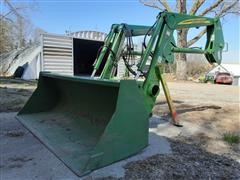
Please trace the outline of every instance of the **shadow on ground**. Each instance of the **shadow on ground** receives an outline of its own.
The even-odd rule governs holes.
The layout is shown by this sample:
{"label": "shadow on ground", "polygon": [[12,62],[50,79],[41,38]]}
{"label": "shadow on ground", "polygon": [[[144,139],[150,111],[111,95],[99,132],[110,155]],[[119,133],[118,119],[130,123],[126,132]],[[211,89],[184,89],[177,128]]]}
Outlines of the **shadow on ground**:
{"label": "shadow on ground", "polygon": [[[177,113],[180,114],[188,112],[197,111],[202,111],[210,109],[221,109],[222,107],[214,105],[210,105],[196,106],[198,107],[191,105],[187,104],[183,101],[173,100],[173,102],[175,105],[177,109]],[[163,102],[158,102],[154,105],[156,106],[163,105],[167,105],[167,102],[165,101],[161,101]]]}
{"label": "shadow on ground", "polygon": [[191,108],[187,108],[179,109],[177,111],[178,114],[187,113],[185,112],[200,111],[204,111],[210,109],[221,109],[221,107],[219,106],[212,105],[209,105],[205,106],[200,106],[196,107],[192,106]]}

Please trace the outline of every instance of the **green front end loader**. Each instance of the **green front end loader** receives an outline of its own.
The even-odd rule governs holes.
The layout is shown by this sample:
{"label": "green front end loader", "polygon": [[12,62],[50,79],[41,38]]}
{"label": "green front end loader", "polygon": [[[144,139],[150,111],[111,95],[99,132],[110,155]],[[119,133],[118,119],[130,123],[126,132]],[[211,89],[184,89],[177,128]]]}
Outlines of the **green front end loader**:
{"label": "green front end loader", "polygon": [[[80,176],[99,168],[133,155],[139,152],[148,145],[148,120],[159,92],[160,69],[159,64],[165,62],[173,62],[173,52],[190,53],[197,53],[204,54],[210,63],[221,63],[221,54],[223,46],[223,38],[219,19],[215,19],[174,13],[164,12],[159,14],[156,22],[152,27],[121,24],[114,24],[94,64],[94,70],[91,77],[65,76],[48,72],[41,72],[40,75],[37,88],[22,110],[18,113],[17,117],[24,126],[26,127],[75,173]],[[207,41],[204,50],[193,48],[180,48],[176,46],[173,36],[173,31],[179,28],[191,28],[200,26],[206,26],[207,30]],[[117,64],[120,58],[123,58],[126,66],[130,73],[134,75],[135,79],[130,79],[114,80],[113,78],[116,73]],[[150,36],[150,39],[142,52],[135,52],[131,41],[131,37],[140,35]],[[137,71],[134,71],[129,64],[127,58],[133,54],[140,55],[140,60]],[[100,77],[95,77],[95,73],[99,70],[103,58],[107,58]],[[150,61],[150,66],[146,72],[146,61]],[[139,78],[144,79],[139,82]]]}

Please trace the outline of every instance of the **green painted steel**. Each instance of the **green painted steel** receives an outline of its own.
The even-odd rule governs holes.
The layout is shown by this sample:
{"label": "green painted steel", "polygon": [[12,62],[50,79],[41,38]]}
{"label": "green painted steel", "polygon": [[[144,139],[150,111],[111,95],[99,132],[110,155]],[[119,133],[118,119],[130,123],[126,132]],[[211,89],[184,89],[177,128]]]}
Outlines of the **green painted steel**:
{"label": "green painted steel", "polygon": [[185,53],[191,53],[200,54],[204,54],[206,51],[199,48],[177,48],[173,47],[172,50],[172,52]]}
{"label": "green painted steel", "polygon": [[[145,33],[151,36],[144,51],[140,53],[136,52],[132,54],[141,54],[141,59],[138,65],[138,74],[135,79],[144,71],[147,61],[151,60],[149,69],[147,73],[146,78],[142,86],[142,89],[145,95],[148,109],[152,109],[155,103],[157,95],[159,94],[159,90],[158,90],[160,78],[158,75],[158,65],[165,62],[169,63],[173,63],[174,59],[174,54],[175,52],[204,54],[207,59],[210,63],[221,63],[222,55],[222,50],[224,46],[223,34],[219,18],[210,18],[198,16],[193,16],[182,14],[167,12],[161,12],[158,16],[154,25],[147,30],[148,27],[144,26],[138,26],[123,24],[114,24],[111,31],[114,35],[108,47],[111,53],[109,53],[108,58],[101,76],[102,79],[111,79],[115,73],[116,67],[121,55],[119,52],[123,52],[123,43],[126,37],[138,35],[143,35],[140,33]],[[180,28],[196,28],[203,26],[207,27],[207,40],[205,45],[205,49],[195,48],[181,48],[177,47],[173,35],[174,31]],[[102,51],[101,56],[107,55],[105,51]],[[96,59],[97,64],[101,63],[101,59]],[[95,65],[94,67],[95,71],[99,68]]]}
{"label": "green painted steel", "polygon": [[77,77],[68,77],[45,73],[41,73],[37,89],[22,110],[18,113],[17,118],[57,156],[70,168],[77,174],[81,176],[97,168],[107,165],[136,153],[148,145],[148,118],[150,112],[146,110],[144,96],[135,80],[124,80],[118,81],[85,79]]}
{"label": "green painted steel", "polygon": [[124,42],[125,37],[124,26],[125,25],[121,25],[117,27],[116,26],[114,31],[116,32],[115,36],[111,43],[111,47],[108,48],[112,49],[109,51],[109,55],[107,59],[106,64],[104,67],[102,72],[100,76],[103,79],[107,79],[112,78],[115,73],[117,65],[117,61],[120,57],[121,52],[121,48]]}
{"label": "green painted steel", "polygon": [[[221,63],[221,55],[224,44],[223,35],[219,18],[209,18],[166,12],[162,12],[158,16],[156,21],[152,27],[121,24],[113,24],[110,32],[106,39],[103,47],[94,64],[93,78],[99,68],[104,58],[107,58],[99,79],[78,77],[63,76],[50,73],[41,73],[40,76],[37,89],[21,111],[18,113],[17,118],[29,129],[54,153],[69,167],[77,174],[81,176],[95,169],[99,168],[137,153],[148,145],[148,119],[159,93],[159,82],[161,79],[160,64],[164,62],[172,63],[174,60],[174,52],[199,53],[204,54],[210,63]],[[115,73],[118,62],[124,52],[125,39],[134,36],[147,34],[151,37],[142,53],[134,52],[141,57],[135,77],[136,80],[123,80],[117,81],[111,80]],[[176,46],[173,35],[174,30],[181,28],[186,28],[199,27],[204,25],[207,29],[207,41],[204,49],[188,48],[180,48]],[[146,64],[150,59],[150,66],[146,74],[143,73]],[[143,82],[136,81],[140,75],[144,75],[145,78]]]}

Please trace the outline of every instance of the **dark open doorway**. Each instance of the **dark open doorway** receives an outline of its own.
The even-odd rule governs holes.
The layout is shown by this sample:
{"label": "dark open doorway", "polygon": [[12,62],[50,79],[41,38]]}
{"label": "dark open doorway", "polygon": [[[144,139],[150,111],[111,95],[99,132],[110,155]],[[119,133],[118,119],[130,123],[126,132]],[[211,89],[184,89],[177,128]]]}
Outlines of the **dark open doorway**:
{"label": "dark open doorway", "polygon": [[[98,54],[99,48],[101,48],[103,46],[104,42],[100,41],[89,40],[73,38],[73,44],[74,70],[74,75],[85,76],[90,76],[93,70],[93,64]],[[96,74],[96,75],[100,75],[101,70],[102,70],[106,60],[104,60],[101,65],[99,70]]]}

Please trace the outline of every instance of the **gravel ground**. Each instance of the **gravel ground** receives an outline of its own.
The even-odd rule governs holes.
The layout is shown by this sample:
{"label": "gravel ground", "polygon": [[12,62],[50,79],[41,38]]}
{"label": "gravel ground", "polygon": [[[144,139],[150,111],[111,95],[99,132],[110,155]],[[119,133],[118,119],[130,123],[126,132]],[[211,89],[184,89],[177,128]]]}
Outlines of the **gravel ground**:
{"label": "gravel ground", "polygon": [[240,179],[240,164],[236,161],[230,158],[210,153],[204,150],[195,144],[187,144],[179,140],[175,140],[169,139],[173,153],[165,155],[156,155],[142,161],[133,162],[129,163],[125,166],[126,172],[124,179],[157,179],[161,180],[170,179],[222,179],[235,180]]}

